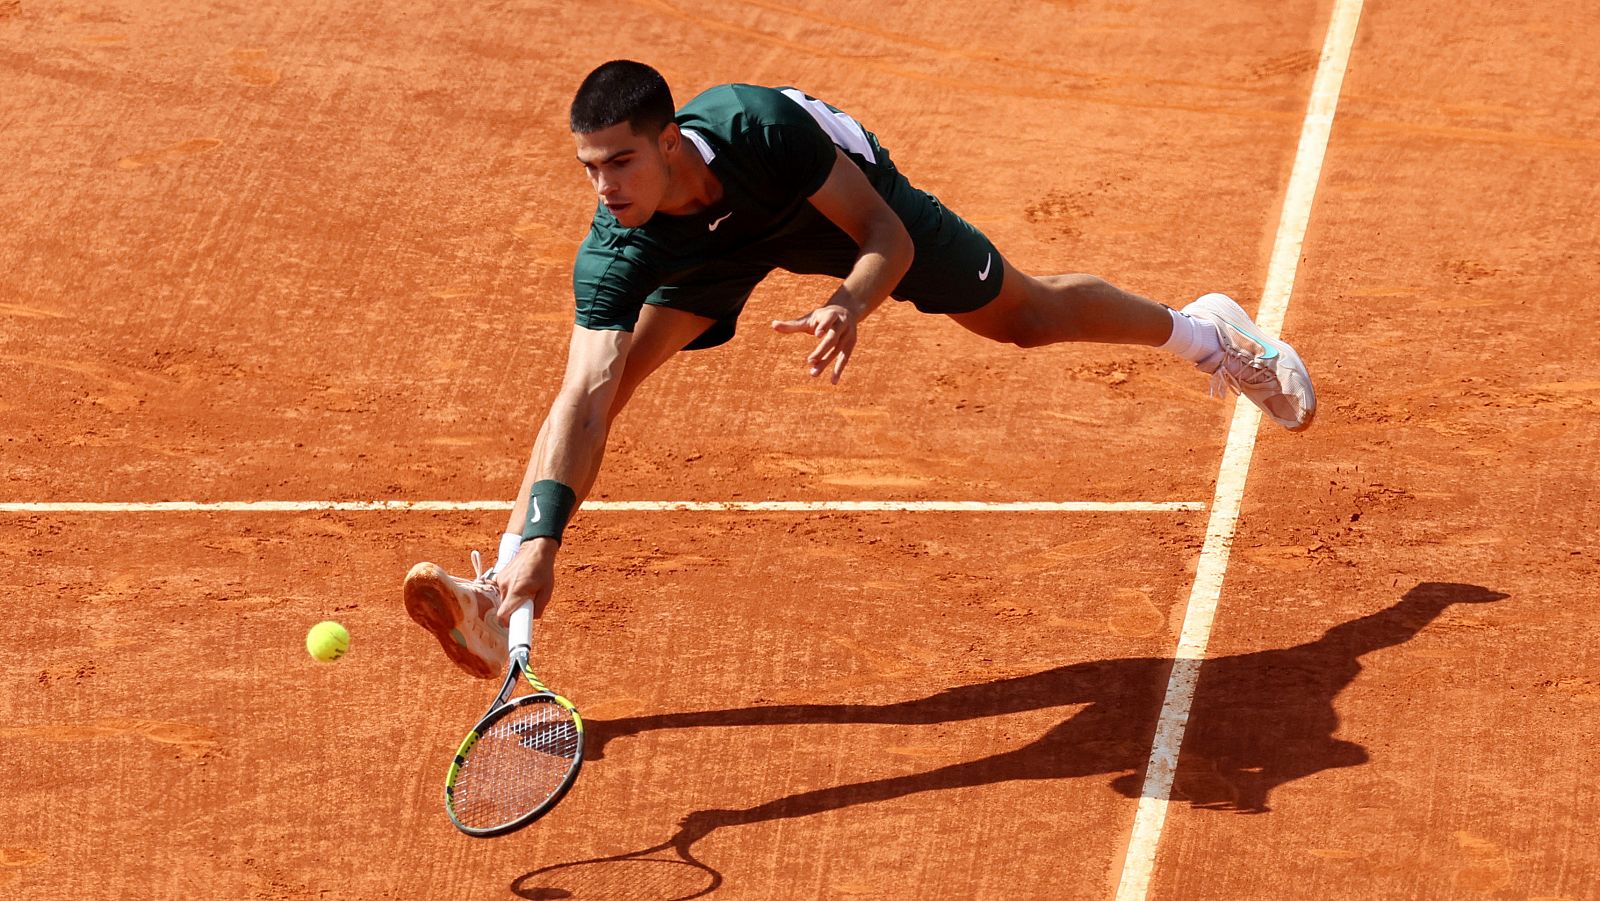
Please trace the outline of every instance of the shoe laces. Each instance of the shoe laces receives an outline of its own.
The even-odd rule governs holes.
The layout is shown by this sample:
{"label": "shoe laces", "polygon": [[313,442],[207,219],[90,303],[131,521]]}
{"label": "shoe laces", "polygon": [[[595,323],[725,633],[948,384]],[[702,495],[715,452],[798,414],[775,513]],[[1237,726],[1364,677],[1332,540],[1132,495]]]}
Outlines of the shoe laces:
{"label": "shoe laces", "polygon": [[1277,382],[1276,374],[1256,357],[1234,346],[1224,345],[1222,358],[1212,375],[1209,392],[1212,397],[1222,398],[1229,392],[1240,395],[1247,388],[1275,386]]}
{"label": "shoe laces", "polygon": [[498,632],[504,633],[505,628],[494,615],[494,611],[499,605],[499,600],[502,596],[499,587],[493,580],[495,571],[493,566],[485,569],[482,562],[482,556],[478,550],[474,549],[470,554],[475,575],[474,585],[482,590],[489,592],[496,600],[489,608],[484,617],[485,623]]}
{"label": "shoe laces", "polygon": [[482,556],[478,550],[474,549],[471,553],[471,559],[475,575],[473,582],[492,592],[497,596],[501,595],[498,586],[493,580],[495,573],[495,569],[492,565],[485,570],[482,560]]}

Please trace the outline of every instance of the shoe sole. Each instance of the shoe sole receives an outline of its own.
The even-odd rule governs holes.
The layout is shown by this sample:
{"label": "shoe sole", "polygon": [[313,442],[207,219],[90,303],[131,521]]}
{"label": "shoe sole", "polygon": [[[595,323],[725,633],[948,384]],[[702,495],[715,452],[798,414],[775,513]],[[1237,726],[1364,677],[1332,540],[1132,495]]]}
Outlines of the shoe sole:
{"label": "shoe sole", "polygon": [[434,563],[418,563],[409,571],[404,584],[404,599],[406,610],[412,619],[435,636],[446,654],[457,667],[478,679],[491,679],[497,672],[451,635],[461,627],[460,608],[448,583],[446,573]]}
{"label": "shoe sole", "polygon": [[[1295,350],[1284,341],[1265,335],[1246,311],[1227,295],[1220,294],[1216,296],[1227,302],[1228,308],[1222,318],[1236,329],[1256,338],[1268,339],[1284,361],[1291,363],[1294,368],[1305,374],[1306,387],[1310,400],[1304,420],[1298,425],[1293,427],[1284,426],[1289,432],[1298,433],[1309,429],[1315,419],[1317,408],[1315,389],[1307,369]],[[1240,324],[1246,324],[1249,328],[1240,328]],[[1275,417],[1267,417],[1276,421]]]}

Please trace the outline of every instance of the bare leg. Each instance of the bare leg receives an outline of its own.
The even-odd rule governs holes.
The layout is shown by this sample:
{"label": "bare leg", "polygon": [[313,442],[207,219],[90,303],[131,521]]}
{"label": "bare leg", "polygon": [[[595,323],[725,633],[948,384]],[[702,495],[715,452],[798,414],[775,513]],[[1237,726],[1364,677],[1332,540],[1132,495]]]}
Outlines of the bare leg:
{"label": "bare leg", "polygon": [[1294,432],[1310,427],[1317,405],[1309,373],[1292,347],[1278,339],[1263,337],[1246,312],[1224,294],[1206,294],[1178,312],[1120,289],[1096,277],[1080,274],[1031,278],[1007,263],[1001,292],[997,298],[978,310],[950,316],[960,325],[984,337],[1026,348],[1065,342],[1088,342],[1163,347],[1213,376],[1213,390],[1229,389],[1244,396],[1280,425]]}
{"label": "bare leg", "polygon": [[1157,346],[1164,344],[1172,334],[1172,319],[1167,307],[1122,290],[1095,276],[1080,274],[1034,277],[1021,272],[1006,262],[1001,295],[983,307],[970,313],[950,315],[957,323],[979,335],[1021,347],[1037,347],[1066,341]]}

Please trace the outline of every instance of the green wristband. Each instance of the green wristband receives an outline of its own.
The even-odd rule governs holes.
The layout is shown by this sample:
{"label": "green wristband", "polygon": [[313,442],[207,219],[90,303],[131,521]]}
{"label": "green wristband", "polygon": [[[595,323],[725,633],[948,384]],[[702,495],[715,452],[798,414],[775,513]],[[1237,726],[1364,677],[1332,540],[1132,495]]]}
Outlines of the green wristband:
{"label": "green wristband", "polygon": [[577,497],[574,490],[561,482],[546,479],[535,482],[530,492],[526,521],[521,535],[525,541],[541,537],[553,538],[559,545],[568,521],[577,508]]}

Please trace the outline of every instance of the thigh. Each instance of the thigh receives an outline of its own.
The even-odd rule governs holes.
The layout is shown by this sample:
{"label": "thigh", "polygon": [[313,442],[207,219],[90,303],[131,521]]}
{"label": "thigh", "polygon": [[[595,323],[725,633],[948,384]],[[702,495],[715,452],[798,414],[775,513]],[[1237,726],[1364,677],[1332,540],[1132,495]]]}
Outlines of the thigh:
{"label": "thigh", "polygon": [[695,314],[658,305],[646,305],[642,310],[631,341],[617,393],[613,401],[610,414],[613,419],[622,409],[642,381],[670,358],[717,324],[717,320]]}

